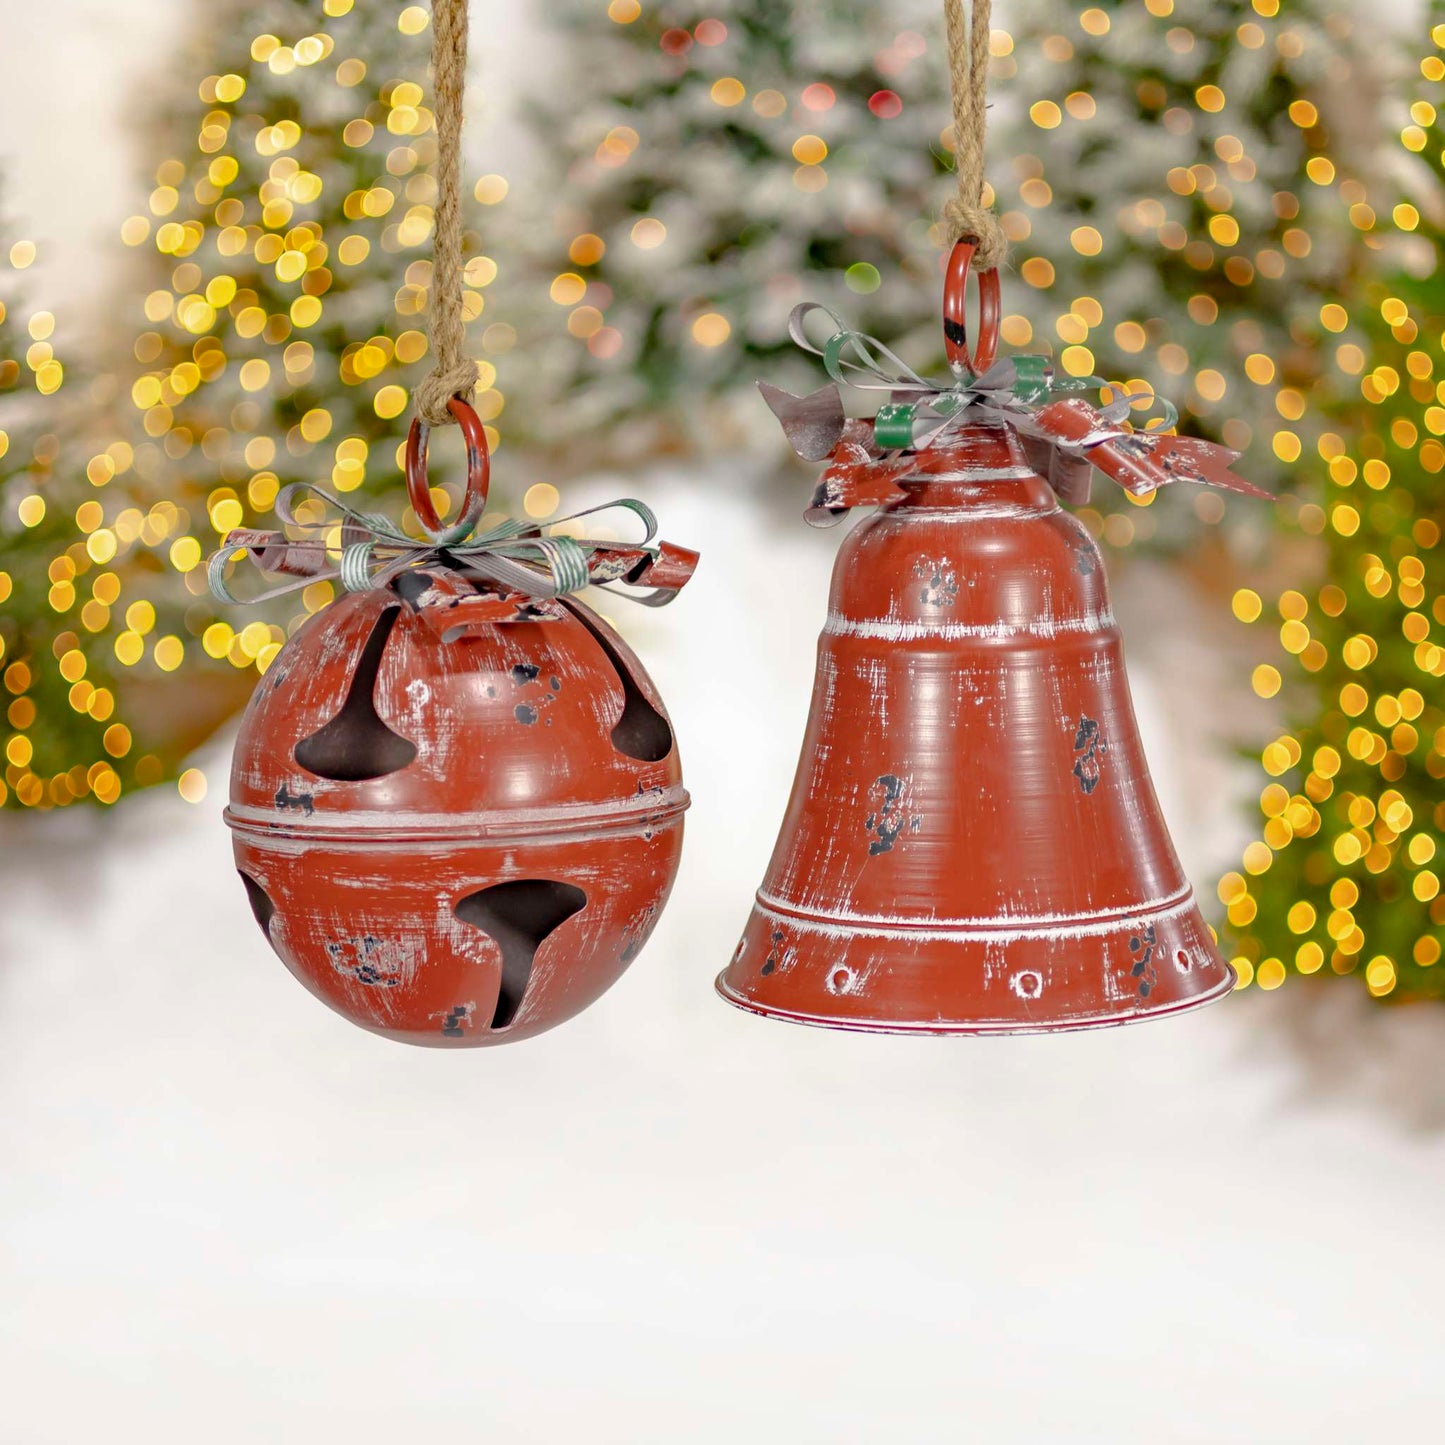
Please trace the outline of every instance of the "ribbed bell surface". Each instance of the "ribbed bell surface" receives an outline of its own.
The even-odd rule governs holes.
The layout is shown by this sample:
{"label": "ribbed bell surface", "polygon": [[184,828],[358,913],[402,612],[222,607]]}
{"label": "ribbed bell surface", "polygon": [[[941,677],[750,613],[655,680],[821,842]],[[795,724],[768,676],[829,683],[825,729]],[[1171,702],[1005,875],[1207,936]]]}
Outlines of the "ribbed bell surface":
{"label": "ribbed bell surface", "polygon": [[1143,755],[1099,550],[1002,427],[966,427],[945,455],[931,454],[927,473],[901,479],[907,496],[858,523],[839,551],[819,653],[810,720],[786,817],[749,923],[718,990],[738,1007],[780,1019],[846,1029],[950,1034],[1062,1030],[1143,1020],[1201,1005],[1230,991],[1235,977],[1214,946],[1168,836]]}

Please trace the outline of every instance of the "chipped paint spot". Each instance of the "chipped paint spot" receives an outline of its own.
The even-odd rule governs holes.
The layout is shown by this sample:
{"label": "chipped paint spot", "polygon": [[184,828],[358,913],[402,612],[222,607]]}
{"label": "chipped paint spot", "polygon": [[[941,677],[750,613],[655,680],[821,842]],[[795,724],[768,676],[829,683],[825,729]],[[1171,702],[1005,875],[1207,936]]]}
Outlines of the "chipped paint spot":
{"label": "chipped paint spot", "polygon": [[1009,979],[1010,987],[1017,996],[1023,999],[1036,999],[1042,994],[1044,986],[1043,979],[1040,973],[1034,970],[1020,970]]}
{"label": "chipped paint spot", "polygon": [[[620,957],[624,963],[630,963],[639,953],[650,935],[656,921],[658,910],[655,904],[648,904],[641,912],[630,920],[623,934],[622,946]],[[650,836],[650,830],[644,830],[644,836]]]}
{"label": "chipped paint spot", "polygon": [[288,786],[283,782],[273,797],[277,808],[283,810],[293,809],[303,812],[307,817],[314,816],[314,799],[312,793],[299,791],[294,794],[288,791]]}
{"label": "chipped paint spot", "polygon": [[1147,998],[1157,980],[1157,969],[1153,962],[1157,939],[1155,925],[1151,923],[1129,938],[1129,948],[1134,961],[1129,974],[1138,981],[1138,991],[1141,998]]}
{"label": "chipped paint spot", "polygon": [[759,972],[764,976],[771,975],[780,968],[786,968],[792,961],[791,951],[785,948],[785,934],[781,928],[774,928],[771,932],[769,953]]}
{"label": "chipped paint spot", "polygon": [[528,663],[518,663],[511,668],[511,678],[514,684],[520,686],[536,680],[540,673],[540,665]]}
{"label": "chipped paint spot", "polygon": [[958,594],[958,583],[955,571],[946,562],[926,557],[917,559],[913,566],[913,575],[925,580],[920,594],[923,605],[933,607],[953,607]]}
{"label": "chipped paint spot", "polygon": [[466,1029],[470,1028],[476,1008],[475,1001],[456,1005],[446,1011],[429,1014],[430,1018],[439,1020],[442,1034],[448,1037],[457,1038],[463,1037]]}
{"label": "chipped paint spot", "polygon": [[338,973],[368,987],[395,988],[407,982],[412,959],[403,945],[368,934],[358,939],[328,940],[325,947],[333,969]]}
{"label": "chipped paint spot", "polygon": [[873,810],[864,821],[864,830],[872,836],[868,848],[869,856],[877,856],[892,850],[897,840],[904,831],[918,832],[922,820],[907,813],[908,781],[894,774],[885,774],[878,777],[870,788],[870,794],[874,799]]}
{"label": "chipped paint spot", "polygon": [[1072,771],[1085,795],[1092,794],[1100,779],[1102,761],[1108,750],[1107,743],[1102,734],[1099,723],[1085,715],[1081,715],[1076,730],[1073,746],[1076,757]]}
{"label": "chipped paint spot", "polygon": [[536,723],[539,715],[536,707],[526,703],[520,703],[514,709],[514,714],[518,722],[527,725]]}

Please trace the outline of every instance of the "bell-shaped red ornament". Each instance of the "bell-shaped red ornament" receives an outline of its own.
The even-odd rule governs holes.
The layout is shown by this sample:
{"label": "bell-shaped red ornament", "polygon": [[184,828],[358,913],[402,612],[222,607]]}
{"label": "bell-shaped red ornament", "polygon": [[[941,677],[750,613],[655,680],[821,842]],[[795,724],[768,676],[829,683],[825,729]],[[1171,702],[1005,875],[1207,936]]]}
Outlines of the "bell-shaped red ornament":
{"label": "bell-shaped red ornament", "polygon": [[[294,975],[323,1002],[365,1029],[412,1044],[465,1047],[498,1044],[538,1034],[584,1009],[616,981],[650,936],[676,875],[688,802],[671,725],[655,688],[633,653],[600,617],[570,597],[519,594],[487,577],[518,578],[506,559],[439,548],[365,590],[349,593],[308,621],[277,654],[245,711],[235,752],[228,810],[236,863],[266,939]],[[664,546],[666,557],[594,559],[594,571],[680,586],[692,556]],[[481,431],[469,409],[464,421],[474,465]],[[419,513],[427,509],[423,487],[408,487]]]}
{"label": "bell-shaped red ornament", "polygon": [[[1234,986],[1178,861],[1155,797],[1131,705],[1119,631],[1110,610],[1102,559],[1092,539],[1033,466],[1018,436],[1036,412],[1007,413],[1003,390],[978,402],[979,390],[943,392],[938,413],[971,406],[994,420],[950,425],[944,440],[888,457],[863,446],[856,422],[847,425],[816,505],[836,510],[870,501],[885,504],[852,531],[837,557],[806,736],[786,818],[748,925],[717,988],[734,1005],[775,1018],[845,1029],[947,1034],[1065,1030],[1149,1019],[1208,1003]],[[821,394],[791,401],[790,431],[818,428],[828,399]],[[991,355],[960,373],[968,385],[992,363]],[[1034,456],[1044,437],[1026,432]],[[826,350],[841,355],[841,331]],[[961,345],[961,317],[949,340]]]}

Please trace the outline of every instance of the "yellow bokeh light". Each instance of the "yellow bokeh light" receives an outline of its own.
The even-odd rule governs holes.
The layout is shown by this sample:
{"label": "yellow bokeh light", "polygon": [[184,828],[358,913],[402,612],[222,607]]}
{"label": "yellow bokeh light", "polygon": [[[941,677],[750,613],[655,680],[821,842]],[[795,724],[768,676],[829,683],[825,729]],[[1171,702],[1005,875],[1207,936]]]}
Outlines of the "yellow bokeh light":
{"label": "yellow bokeh light", "polygon": [[204,773],[198,769],[190,768],[181,773],[177,781],[177,787],[181,797],[186,801],[193,804],[203,801],[206,795],[207,783]]}
{"label": "yellow bokeh light", "polygon": [[1268,664],[1260,664],[1253,671],[1251,681],[1252,688],[1259,697],[1272,698],[1280,691],[1282,680],[1279,670]]}
{"label": "yellow bokeh light", "polygon": [[556,512],[560,503],[560,493],[554,485],[544,482],[535,484],[528,488],[523,497],[523,509],[528,516],[536,520],[545,520]]}
{"label": "yellow bokeh light", "polygon": [[587,284],[582,276],[571,272],[559,274],[551,283],[550,295],[553,302],[560,306],[571,307],[581,302],[586,293]]}
{"label": "yellow bokeh light", "polygon": [[828,146],[821,137],[811,134],[805,134],[795,141],[792,148],[793,157],[802,165],[818,165],[828,156]]}
{"label": "yellow bokeh light", "polygon": [[731,334],[731,325],[727,318],[715,311],[700,316],[692,323],[691,332],[693,340],[703,347],[712,348],[724,344]]}

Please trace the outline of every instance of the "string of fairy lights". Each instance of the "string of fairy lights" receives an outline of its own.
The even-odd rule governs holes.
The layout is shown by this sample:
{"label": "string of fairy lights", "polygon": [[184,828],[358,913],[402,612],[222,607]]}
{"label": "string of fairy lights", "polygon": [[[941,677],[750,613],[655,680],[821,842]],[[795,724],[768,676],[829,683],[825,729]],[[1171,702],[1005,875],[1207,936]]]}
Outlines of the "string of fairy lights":
{"label": "string of fairy lights", "polygon": [[[1432,628],[1445,622],[1436,551],[1442,536],[1437,478],[1445,466],[1445,385],[1437,359],[1445,344],[1445,321],[1427,293],[1371,295],[1353,307],[1371,346],[1340,342],[1334,364],[1357,381],[1363,406],[1356,435],[1324,432],[1317,445],[1330,497],[1300,508],[1299,524],[1307,533],[1333,533],[1332,554],[1342,562],[1313,596],[1291,587],[1276,599],[1279,646],[1305,675],[1318,675],[1329,688],[1324,715],[1269,742],[1260,760],[1271,780],[1261,792],[1262,834],[1244,849],[1241,869],[1225,874],[1217,890],[1241,950],[1234,960],[1244,986],[1278,989],[1291,973],[1360,973],[1371,995],[1442,993],[1430,972],[1440,962],[1445,919],[1440,860],[1445,837],[1445,715],[1440,703],[1445,650]],[[1437,106],[1428,99],[1413,100],[1399,142],[1414,157],[1430,150],[1433,186],[1445,172]],[[1263,623],[1268,609],[1254,589],[1239,589],[1233,611],[1245,623]],[[1284,685],[1280,667],[1261,662],[1252,675],[1255,692],[1273,698]],[[1353,319],[1345,304],[1328,303],[1319,318],[1326,333],[1345,334]],[[1421,211],[1402,201],[1390,219],[1401,234],[1422,228]],[[1434,86],[1445,80],[1445,59],[1430,53],[1420,62],[1420,76]],[[1435,26],[1431,38],[1437,50],[1445,49],[1445,26]],[[1437,220],[1426,225],[1436,245],[1443,238]]]}
{"label": "string of fairy lights", "polygon": [[[385,26],[367,18],[366,54],[346,53],[326,28],[288,42],[268,32],[253,37],[245,70],[204,77],[192,159],[168,158],[158,166],[146,211],[120,228],[126,246],[151,249],[169,275],[145,296],[128,399],[139,427],[119,419],[122,435],[82,462],[89,495],[78,501],[55,468],[36,465],[14,511],[21,528],[36,529],[61,506],[73,508],[73,531],[48,564],[48,604],[58,621],[52,655],[13,660],[2,676],[11,701],[2,800],[42,809],[89,797],[106,804],[165,775],[158,755],[132,756],[132,729],[118,719],[102,734],[103,758],[43,775],[34,769],[45,720],[29,697],[40,668],[54,666],[69,685],[68,705],[76,715],[103,722],[116,712],[128,676],[173,674],[203,655],[264,673],[292,629],[333,597],[327,581],[304,590],[301,611],[286,624],[260,618],[235,626],[209,605],[203,561],[230,529],[266,517],[286,480],[315,480],[344,495],[361,489],[409,404],[411,375],[423,360],[435,184],[428,172],[434,122],[423,91],[429,11],[408,4]],[[54,318],[39,312],[29,321],[35,390],[47,398],[60,389],[64,372],[48,341]],[[481,362],[477,403],[495,450],[504,402],[492,361]],[[466,319],[479,318],[497,264],[479,251],[466,264]],[[338,126],[325,118],[336,106],[305,74],[323,68],[355,112]],[[500,356],[513,342],[511,327],[496,322],[480,331],[483,349]],[[474,198],[485,207],[502,201],[508,188],[500,176],[478,180]],[[206,779],[192,767],[177,778],[182,797],[199,802]],[[328,21],[361,14],[353,0],[323,0]],[[10,250],[12,266],[30,265],[36,248],[22,241]],[[356,275],[374,277],[369,306],[358,309]],[[101,664],[118,675],[117,687],[94,686]],[[395,56],[397,35],[416,42],[404,60]],[[529,509],[547,502],[545,487],[527,495]],[[0,599],[12,590],[10,573],[0,573]],[[408,63],[417,78],[385,78]],[[451,498],[439,487],[436,503],[445,515]],[[408,509],[402,524],[421,535]]]}

